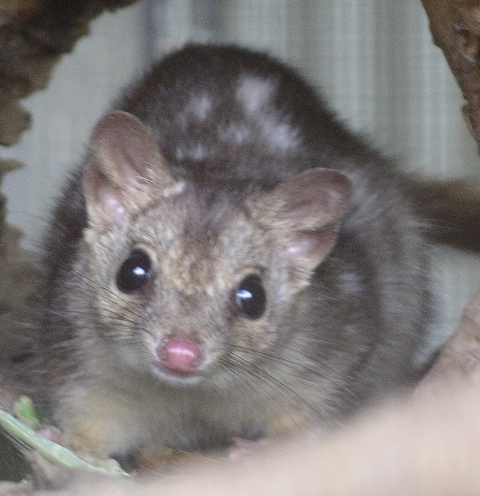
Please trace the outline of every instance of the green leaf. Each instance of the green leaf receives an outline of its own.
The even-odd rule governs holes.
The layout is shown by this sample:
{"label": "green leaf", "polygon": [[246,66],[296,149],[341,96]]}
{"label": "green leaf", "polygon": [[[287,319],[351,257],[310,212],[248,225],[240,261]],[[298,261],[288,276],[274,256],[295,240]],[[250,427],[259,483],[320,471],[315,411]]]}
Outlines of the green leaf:
{"label": "green leaf", "polygon": [[[15,444],[35,450],[50,462],[58,466],[69,468],[81,468],[96,471],[109,476],[125,478],[130,476],[125,472],[112,460],[113,467],[106,467],[99,465],[93,464],[78,456],[66,448],[48,439],[38,435],[33,429],[7,412],[0,409],[0,426],[13,441]],[[26,401],[25,403],[26,413],[27,418],[31,418],[33,405],[31,409]]]}
{"label": "green leaf", "polygon": [[32,429],[36,430],[40,427],[41,423],[37,415],[31,399],[27,396],[22,396],[14,403],[14,412],[16,417],[22,422]]}

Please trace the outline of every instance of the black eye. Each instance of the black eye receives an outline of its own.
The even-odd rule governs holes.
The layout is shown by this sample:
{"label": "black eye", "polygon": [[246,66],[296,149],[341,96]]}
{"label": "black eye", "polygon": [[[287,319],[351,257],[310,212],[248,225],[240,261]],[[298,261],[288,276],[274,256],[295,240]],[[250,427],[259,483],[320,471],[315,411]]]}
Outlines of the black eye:
{"label": "black eye", "polygon": [[243,280],[236,289],[235,296],[235,302],[238,308],[244,316],[253,319],[257,319],[261,317],[265,311],[266,303],[266,294],[259,276],[255,275],[250,275]]}
{"label": "black eye", "polygon": [[150,257],[144,252],[140,250],[134,250],[122,264],[117,274],[116,281],[118,287],[122,292],[131,293],[140,290],[150,280],[152,271]]}

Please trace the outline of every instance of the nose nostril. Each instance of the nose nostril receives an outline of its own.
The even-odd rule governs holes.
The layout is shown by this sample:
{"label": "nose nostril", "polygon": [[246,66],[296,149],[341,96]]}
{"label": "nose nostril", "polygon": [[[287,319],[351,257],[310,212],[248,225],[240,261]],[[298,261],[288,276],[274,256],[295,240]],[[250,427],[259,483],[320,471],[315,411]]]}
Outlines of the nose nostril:
{"label": "nose nostril", "polygon": [[203,353],[197,341],[189,337],[177,336],[173,336],[157,346],[156,351],[157,356],[161,364],[166,368],[176,372],[189,373],[197,371],[203,360]]}

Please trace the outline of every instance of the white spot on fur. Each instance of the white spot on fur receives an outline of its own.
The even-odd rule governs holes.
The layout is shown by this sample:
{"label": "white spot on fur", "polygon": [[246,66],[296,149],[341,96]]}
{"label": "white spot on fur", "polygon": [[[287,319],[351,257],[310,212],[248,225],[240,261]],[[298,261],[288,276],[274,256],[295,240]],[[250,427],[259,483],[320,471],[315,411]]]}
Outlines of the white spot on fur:
{"label": "white spot on fur", "polygon": [[274,81],[251,76],[241,77],[236,92],[236,99],[242,104],[246,117],[253,121],[254,126],[259,129],[260,138],[263,138],[273,150],[286,152],[298,148],[301,142],[298,130],[292,127],[288,120],[288,116],[284,116],[274,105],[273,100],[274,93],[276,89]]}
{"label": "white spot on fur", "polygon": [[246,142],[250,140],[252,135],[251,130],[245,124],[241,123],[232,123],[223,128],[219,126],[218,133],[221,140],[231,143],[235,145],[241,145]]}
{"label": "white spot on fur", "polygon": [[213,285],[211,284],[207,284],[205,288],[206,293],[209,297],[213,298],[215,295],[215,290]]}
{"label": "white spot on fur", "polygon": [[300,142],[298,131],[287,123],[278,122],[270,117],[272,116],[266,116],[262,123],[262,131],[264,136],[272,147],[286,152],[295,149],[299,146]]}
{"label": "white spot on fur", "polygon": [[184,159],[185,157],[184,151],[182,147],[181,146],[177,146],[175,150],[175,155],[176,159],[180,161]]}
{"label": "white spot on fur", "polygon": [[237,100],[242,104],[246,113],[250,115],[252,114],[256,114],[264,109],[270,102],[275,88],[272,82],[268,80],[250,76],[241,77],[237,90],[236,95]]}
{"label": "white spot on fur", "polygon": [[177,196],[181,194],[185,190],[186,184],[184,181],[178,181],[172,186],[173,187],[167,188],[163,191],[163,195],[165,198],[169,198]]}
{"label": "white spot on fur", "polygon": [[212,99],[206,94],[201,95],[193,95],[185,108],[185,114],[193,114],[198,120],[203,121],[207,119],[212,109]]}
{"label": "white spot on fur", "polygon": [[187,151],[187,156],[191,159],[196,161],[200,161],[204,160],[207,156],[207,152],[205,148],[201,143],[197,143],[189,149]]}
{"label": "white spot on fur", "polygon": [[175,115],[175,121],[178,127],[183,131],[187,131],[188,127],[192,125],[197,125],[207,119],[212,111],[213,105],[211,97],[205,93],[201,95],[192,95],[190,99],[185,106],[182,111],[177,112]]}
{"label": "white spot on fur", "polygon": [[202,161],[207,159],[209,155],[208,151],[202,143],[193,143],[195,144],[178,146],[175,151],[175,155],[177,160],[183,160]]}

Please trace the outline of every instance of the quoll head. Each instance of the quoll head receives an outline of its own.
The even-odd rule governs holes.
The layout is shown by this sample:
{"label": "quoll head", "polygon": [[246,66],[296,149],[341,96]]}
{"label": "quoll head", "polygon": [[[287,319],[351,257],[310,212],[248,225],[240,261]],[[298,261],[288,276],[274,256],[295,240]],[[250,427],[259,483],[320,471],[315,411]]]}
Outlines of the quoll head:
{"label": "quoll head", "polygon": [[350,182],[345,175],[334,170],[315,168],[293,176],[268,191],[254,185],[220,184],[214,178],[201,184],[173,176],[149,129],[137,118],[126,112],[114,111],[100,120],[92,136],[89,159],[85,167],[83,182],[88,221],[82,249],[90,286],[95,283],[93,310],[101,321],[102,338],[114,342],[120,359],[128,366],[148,371],[163,380],[178,383],[195,382],[208,375],[222,372],[233,350],[239,356],[246,350],[267,351],[273,349],[281,334],[289,331],[282,323],[294,304],[295,296],[309,284],[312,274],[334,247],[342,217],[348,209],[351,192]]}

